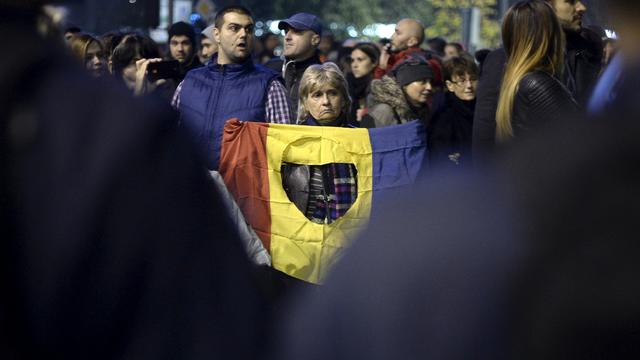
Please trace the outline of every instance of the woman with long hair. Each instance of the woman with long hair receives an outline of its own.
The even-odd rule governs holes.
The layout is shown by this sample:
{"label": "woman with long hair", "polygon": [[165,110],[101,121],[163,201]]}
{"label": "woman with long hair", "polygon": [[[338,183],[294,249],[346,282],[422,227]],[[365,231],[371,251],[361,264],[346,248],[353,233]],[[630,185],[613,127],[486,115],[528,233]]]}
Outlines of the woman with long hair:
{"label": "woman with long hair", "polygon": [[82,62],[89,73],[96,78],[101,77],[106,74],[107,66],[107,56],[104,50],[104,47],[98,38],[86,33],[80,33],[72,36],[69,44],[72,55],[77,59]]}
{"label": "woman with long hair", "polygon": [[373,74],[378,62],[380,55],[380,51],[376,45],[372,43],[361,42],[354,46],[350,56],[351,62],[350,66],[351,70],[346,77],[349,87],[349,93],[352,99],[353,105],[350,114],[351,121],[361,121],[363,117],[367,112],[367,108],[366,104],[367,98],[370,93],[370,85],[373,78]]}
{"label": "woman with long hair", "polygon": [[563,31],[551,5],[542,0],[528,0],[519,2],[510,8],[505,16],[502,27],[503,44],[507,55],[507,61],[498,103],[496,118],[496,141],[502,143],[521,136],[546,123],[556,122],[578,111],[578,106],[569,92],[559,80],[563,70],[564,39]]}

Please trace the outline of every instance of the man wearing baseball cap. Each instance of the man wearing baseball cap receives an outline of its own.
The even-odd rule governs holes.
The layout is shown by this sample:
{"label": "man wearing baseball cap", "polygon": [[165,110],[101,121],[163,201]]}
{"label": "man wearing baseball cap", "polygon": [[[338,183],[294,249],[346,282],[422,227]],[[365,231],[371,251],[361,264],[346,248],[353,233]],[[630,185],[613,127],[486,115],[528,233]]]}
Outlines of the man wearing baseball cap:
{"label": "man wearing baseball cap", "polygon": [[285,31],[282,70],[282,74],[285,80],[285,85],[291,100],[292,113],[295,118],[297,116],[299,83],[305,70],[311,65],[320,63],[320,61],[317,49],[321,39],[322,31],[322,24],[319,18],[313,14],[305,13],[297,13],[279,23],[278,28]]}

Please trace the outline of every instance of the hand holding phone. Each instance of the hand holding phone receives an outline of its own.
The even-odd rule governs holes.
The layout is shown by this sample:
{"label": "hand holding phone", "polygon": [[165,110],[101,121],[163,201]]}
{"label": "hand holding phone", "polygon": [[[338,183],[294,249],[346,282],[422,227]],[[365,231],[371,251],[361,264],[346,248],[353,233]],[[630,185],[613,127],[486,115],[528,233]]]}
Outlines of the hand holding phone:
{"label": "hand holding phone", "polygon": [[379,67],[382,69],[386,69],[388,65],[388,63],[391,53],[391,45],[392,44],[388,43],[382,49],[379,60]]}
{"label": "hand holding phone", "polygon": [[[154,59],[141,59],[136,61],[136,79],[134,91],[134,95],[139,96],[154,90],[160,83],[165,81],[163,77],[169,75],[168,78],[174,72],[170,70],[168,72],[165,68],[173,68],[175,64],[167,65],[155,65],[169,62],[172,63],[175,61],[164,61],[158,57]],[[179,63],[176,60],[175,63]],[[154,74],[151,77],[150,74]]]}
{"label": "hand holding phone", "polygon": [[177,78],[179,75],[179,62],[176,60],[170,60],[166,61],[149,62],[147,66],[147,77],[149,81],[154,82],[160,79],[164,79]]}

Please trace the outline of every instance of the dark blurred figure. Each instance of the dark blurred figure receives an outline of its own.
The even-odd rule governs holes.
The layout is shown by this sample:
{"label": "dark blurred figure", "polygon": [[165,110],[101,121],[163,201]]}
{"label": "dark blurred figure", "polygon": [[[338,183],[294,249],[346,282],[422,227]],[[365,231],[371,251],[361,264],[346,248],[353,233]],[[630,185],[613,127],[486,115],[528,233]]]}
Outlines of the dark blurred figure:
{"label": "dark blurred figure", "polygon": [[603,41],[603,58],[602,63],[604,68],[605,67],[610,63],[612,59],[615,55],[617,53],[618,49],[617,39],[608,38]]}
{"label": "dark blurred figure", "polygon": [[623,115],[638,112],[640,103],[638,101],[640,93],[640,25],[637,20],[640,15],[640,5],[635,2],[629,2],[618,0],[608,2],[609,10],[619,37],[618,44],[619,50],[608,65],[594,91],[589,104],[589,111],[591,115],[614,114]]}
{"label": "dark blurred figure", "polygon": [[113,30],[107,32],[100,37],[100,41],[103,43],[105,51],[107,58],[107,66],[110,73],[113,73],[113,67],[112,58],[113,52],[116,46],[121,42],[123,38],[126,34],[118,30]]}
{"label": "dark blurred figure", "polygon": [[371,90],[370,85],[373,78],[373,72],[378,63],[380,52],[377,46],[372,43],[358,43],[353,49],[350,56],[351,62],[351,71],[345,76],[349,85],[349,92],[352,102],[350,117],[351,122],[359,122],[368,111],[366,102]]}
{"label": "dark blurred figure", "polygon": [[170,26],[168,30],[169,40],[169,58],[180,62],[180,75],[174,79],[177,84],[182,81],[188,71],[201,67],[202,65],[197,55],[197,45],[195,31],[192,25],[184,22],[177,22]]}
{"label": "dark blurred figure", "polygon": [[107,74],[107,56],[103,45],[98,38],[86,33],[80,33],[72,36],[69,45],[71,52],[76,59],[82,62],[87,71],[95,78],[99,78]]}
{"label": "dark blurred figure", "polygon": [[[263,51],[258,55],[258,62],[261,64],[266,64],[270,60],[276,57],[275,51],[280,45],[280,39],[278,35],[271,32],[267,32],[262,38],[263,47]],[[282,69],[276,69],[279,71]]]}
{"label": "dark blurred figure", "polygon": [[439,37],[434,37],[436,38],[431,38],[427,40],[427,42],[428,48],[440,57],[443,57],[445,53],[445,47],[447,43],[443,38]]}
{"label": "dark blurred figure", "polygon": [[437,112],[433,116],[427,132],[430,158],[431,168],[469,167],[471,163],[471,152],[473,121],[476,93],[479,71],[475,62],[464,57],[456,57],[444,62],[443,69],[445,84],[447,89],[444,106]]}
{"label": "dark blurred figure", "polygon": [[463,47],[460,43],[454,42],[450,42],[452,43],[447,43],[444,48],[444,53],[443,60],[445,61],[455,57],[460,57],[465,51]]}
{"label": "dark blurred figure", "polygon": [[73,36],[82,32],[81,28],[74,24],[68,23],[63,25],[62,26],[63,31],[62,29],[64,39],[67,44],[69,44]]}
{"label": "dark blurred figure", "polygon": [[165,103],[134,100],[106,81],[99,86],[73,64],[57,43],[46,42],[35,33],[38,2],[0,2],[0,25],[12,50],[0,57],[0,213],[0,283],[3,295],[0,301],[0,359],[174,359],[257,358],[264,338],[261,301],[249,274],[249,266],[204,168],[175,127],[174,113]]}
{"label": "dark blurred figure", "polygon": [[480,49],[475,52],[474,57],[477,63],[478,63],[479,69],[482,69],[484,62],[491,51],[490,49]]}
{"label": "dark blurred figure", "polygon": [[334,34],[329,31],[323,31],[323,32],[318,48],[321,63],[328,62],[332,62],[337,63],[339,56],[339,42],[336,41]]}
{"label": "dark blurred figure", "polygon": [[526,359],[637,359],[640,355],[640,286],[636,276],[640,273],[637,215],[640,211],[640,125],[631,113],[627,117],[594,123],[581,121],[551,128],[520,143],[495,174],[485,177],[465,173],[458,176],[437,176],[400,194],[388,194],[383,214],[374,215],[368,230],[336,266],[321,293],[299,299],[277,348],[278,359]]}

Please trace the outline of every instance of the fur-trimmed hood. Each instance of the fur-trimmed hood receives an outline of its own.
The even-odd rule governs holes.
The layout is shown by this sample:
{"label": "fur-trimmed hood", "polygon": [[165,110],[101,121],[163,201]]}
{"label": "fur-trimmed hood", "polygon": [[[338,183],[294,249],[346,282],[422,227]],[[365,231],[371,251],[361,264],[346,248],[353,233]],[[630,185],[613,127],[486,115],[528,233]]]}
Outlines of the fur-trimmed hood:
{"label": "fur-trimmed hood", "polygon": [[416,117],[409,105],[402,90],[393,78],[385,75],[381,79],[371,81],[371,90],[369,102],[369,109],[380,103],[389,105],[395,112],[403,123]]}

